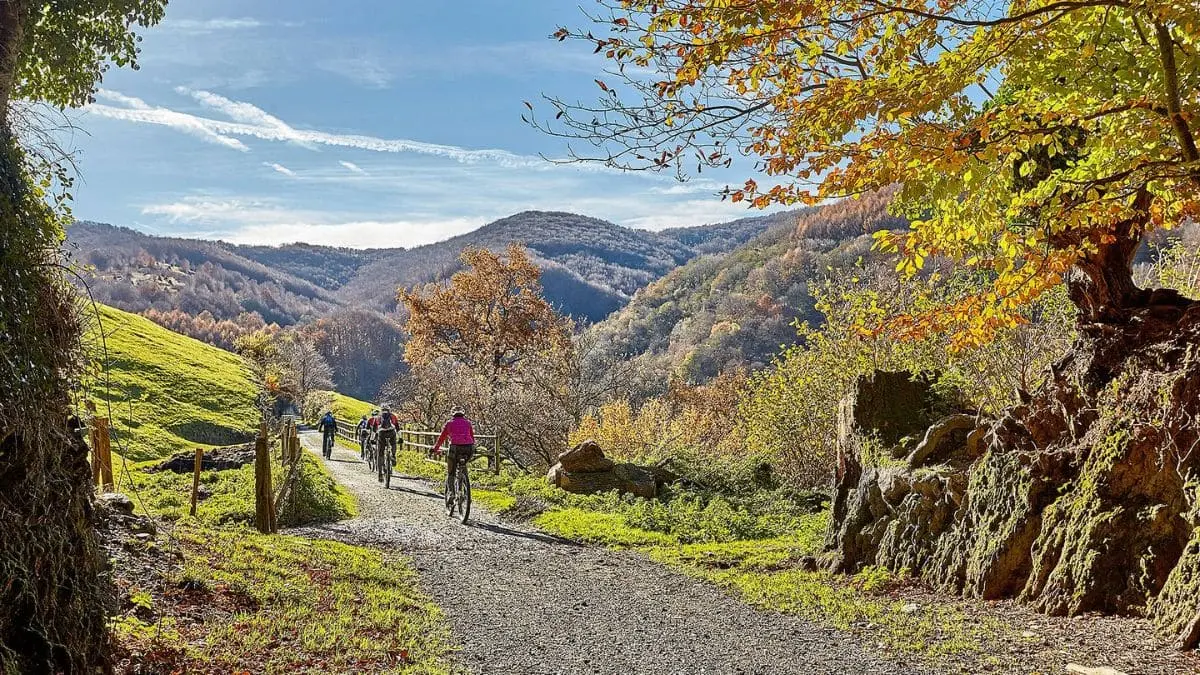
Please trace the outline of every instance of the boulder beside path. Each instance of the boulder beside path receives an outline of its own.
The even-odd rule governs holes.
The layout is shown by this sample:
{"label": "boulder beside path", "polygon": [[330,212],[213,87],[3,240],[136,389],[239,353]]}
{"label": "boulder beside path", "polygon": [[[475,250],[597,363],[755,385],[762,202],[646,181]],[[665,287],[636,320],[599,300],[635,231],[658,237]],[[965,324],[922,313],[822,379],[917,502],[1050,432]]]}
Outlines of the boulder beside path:
{"label": "boulder beside path", "polygon": [[604,456],[602,449],[594,440],[587,440],[560,455],[557,462],[548,470],[547,479],[550,485],[577,494],[592,494],[615,490],[645,498],[653,498],[657,495],[659,484],[655,471],[630,463],[618,463]]}

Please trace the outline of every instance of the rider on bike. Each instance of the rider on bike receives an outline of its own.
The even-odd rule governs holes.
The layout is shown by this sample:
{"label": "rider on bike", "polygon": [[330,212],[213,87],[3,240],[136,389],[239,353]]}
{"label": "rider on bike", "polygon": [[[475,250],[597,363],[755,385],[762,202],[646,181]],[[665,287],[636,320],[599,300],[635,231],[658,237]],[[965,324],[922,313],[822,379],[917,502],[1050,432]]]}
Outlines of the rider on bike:
{"label": "rider on bike", "polygon": [[471,421],[467,418],[463,409],[457,408],[452,411],[452,417],[444,426],[435,444],[433,452],[438,453],[444,442],[448,439],[450,444],[447,459],[447,485],[449,485],[458,463],[466,463],[473,458],[475,450],[474,430]]}
{"label": "rider on bike", "polygon": [[365,458],[367,442],[367,438],[369,433],[369,421],[367,416],[363,415],[356,428],[356,436],[360,444],[360,458]]}
{"label": "rider on bike", "polygon": [[[379,480],[384,481],[385,459],[390,457],[394,459],[396,451],[398,427],[398,418],[390,411],[389,407],[384,406],[376,424],[377,436],[377,445],[380,459],[379,470]],[[390,471],[390,465],[385,468]]]}
{"label": "rider on bike", "polygon": [[323,441],[322,448],[323,456],[327,459],[331,457],[335,437],[337,430],[337,423],[331,411],[326,411],[318,423],[318,428],[323,434]]}

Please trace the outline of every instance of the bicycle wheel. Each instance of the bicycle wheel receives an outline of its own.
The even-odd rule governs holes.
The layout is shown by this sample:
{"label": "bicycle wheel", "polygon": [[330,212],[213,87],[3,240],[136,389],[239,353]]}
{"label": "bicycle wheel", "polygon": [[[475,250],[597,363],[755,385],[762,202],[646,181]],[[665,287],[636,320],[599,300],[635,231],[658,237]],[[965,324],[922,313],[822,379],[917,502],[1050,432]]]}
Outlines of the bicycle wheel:
{"label": "bicycle wheel", "polygon": [[466,462],[460,462],[457,472],[458,474],[458,492],[457,499],[461,517],[461,521],[465,526],[468,522],[471,504],[471,491],[469,475],[467,469]]}
{"label": "bicycle wheel", "polygon": [[369,441],[368,442],[365,452],[365,457],[368,468],[369,471],[373,471],[374,467],[375,451],[374,444]]}

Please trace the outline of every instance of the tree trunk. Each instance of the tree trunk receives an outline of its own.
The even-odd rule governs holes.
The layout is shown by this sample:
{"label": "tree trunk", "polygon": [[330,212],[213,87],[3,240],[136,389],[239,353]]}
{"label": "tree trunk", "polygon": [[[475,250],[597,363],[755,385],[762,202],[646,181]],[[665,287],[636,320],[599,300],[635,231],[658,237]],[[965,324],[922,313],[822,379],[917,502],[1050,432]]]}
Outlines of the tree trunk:
{"label": "tree trunk", "polygon": [[1147,190],[1140,190],[1133,205],[1139,216],[1118,223],[1101,237],[1094,237],[1092,242],[1096,249],[1085,254],[1067,276],[1066,283],[1069,297],[1079,310],[1081,323],[1118,322],[1128,319],[1128,310],[1145,303],[1146,293],[1137,287],[1133,279],[1132,269],[1133,261],[1142,240],[1144,226],[1149,220],[1148,209],[1152,198]]}
{"label": "tree trunk", "polygon": [[0,3],[0,156],[0,672],[38,673],[107,671],[106,607],[112,593],[102,574],[103,561],[94,530],[93,495],[85,445],[70,416],[70,378],[79,371],[77,361],[80,330],[71,294],[55,264],[60,232],[48,207],[32,192],[20,150],[9,129],[7,111],[24,42],[23,22],[30,12],[28,2],[9,0]]}

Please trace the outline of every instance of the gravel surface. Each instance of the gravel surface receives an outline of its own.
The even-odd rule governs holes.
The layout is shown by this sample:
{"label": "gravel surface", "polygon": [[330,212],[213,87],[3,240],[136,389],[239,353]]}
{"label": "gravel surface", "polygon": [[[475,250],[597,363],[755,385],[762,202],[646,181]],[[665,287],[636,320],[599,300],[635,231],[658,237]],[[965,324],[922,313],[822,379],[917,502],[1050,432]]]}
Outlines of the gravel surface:
{"label": "gravel surface", "polygon": [[[674,572],[635,554],[582,546],[499,521],[474,504],[471,525],[464,526],[444,515],[441,498],[424,482],[408,477],[393,477],[391,490],[384,490],[355,454],[338,447],[328,465],[335,477],[359,499],[360,516],[352,520],[291,530],[294,534],[399,550],[412,558],[423,586],[450,619],[454,641],[462,647],[454,666],[460,671],[479,673],[630,673],[679,674],[770,673],[929,673],[926,667],[872,657],[850,636],[789,616],[758,611],[706,584]],[[319,437],[302,434],[304,446],[319,454]]]}

